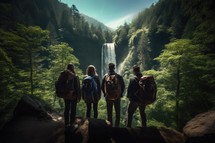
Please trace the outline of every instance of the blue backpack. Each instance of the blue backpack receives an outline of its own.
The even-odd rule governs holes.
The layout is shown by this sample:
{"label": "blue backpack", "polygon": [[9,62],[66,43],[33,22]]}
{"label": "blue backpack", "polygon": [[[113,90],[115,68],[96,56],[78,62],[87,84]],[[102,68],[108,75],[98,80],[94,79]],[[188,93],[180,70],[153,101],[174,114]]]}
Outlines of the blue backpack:
{"label": "blue backpack", "polygon": [[97,84],[95,80],[94,81],[94,77],[90,76],[86,76],[83,81],[82,86],[82,90],[83,98],[85,102],[89,102],[93,103],[95,101],[95,97],[96,97],[98,93]]}

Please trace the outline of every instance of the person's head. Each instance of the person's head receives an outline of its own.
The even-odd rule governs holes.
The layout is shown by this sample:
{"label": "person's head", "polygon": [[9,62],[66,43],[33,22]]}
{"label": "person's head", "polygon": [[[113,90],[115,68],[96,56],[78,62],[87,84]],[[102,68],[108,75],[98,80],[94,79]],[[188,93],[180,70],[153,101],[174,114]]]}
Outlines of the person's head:
{"label": "person's head", "polygon": [[133,72],[134,74],[139,73],[140,73],[140,67],[136,65],[134,65],[133,68]]}
{"label": "person's head", "polygon": [[115,69],[115,64],[113,63],[109,63],[108,65],[109,71],[114,71]]}
{"label": "person's head", "polygon": [[86,74],[92,76],[97,75],[96,69],[94,65],[90,65],[87,67]]}
{"label": "person's head", "polygon": [[74,73],[75,73],[74,69],[74,65],[71,63],[70,62],[67,66],[67,69],[73,72]]}

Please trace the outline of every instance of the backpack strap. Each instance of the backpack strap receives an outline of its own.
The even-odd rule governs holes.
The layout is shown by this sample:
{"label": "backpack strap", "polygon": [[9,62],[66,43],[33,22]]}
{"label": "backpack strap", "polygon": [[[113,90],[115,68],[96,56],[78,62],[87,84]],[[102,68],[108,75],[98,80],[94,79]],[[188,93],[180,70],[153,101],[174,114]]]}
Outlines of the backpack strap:
{"label": "backpack strap", "polygon": [[140,78],[138,78],[135,74],[134,79],[138,84],[140,80]]}

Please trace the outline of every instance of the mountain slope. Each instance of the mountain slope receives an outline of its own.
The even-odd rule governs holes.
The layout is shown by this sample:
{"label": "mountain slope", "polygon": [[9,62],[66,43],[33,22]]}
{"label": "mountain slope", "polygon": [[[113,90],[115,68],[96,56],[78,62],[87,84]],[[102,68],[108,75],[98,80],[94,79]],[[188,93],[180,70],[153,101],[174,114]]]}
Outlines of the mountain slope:
{"label": "mountain slope", "polygon": [[93,18],[88,16],[84,14],[81,14],[84,18],[90,25],[94,25],[96,27],[102,27],[100,28],[104,31],[112,31],[114,30],[108,27],[102,23]]}
{"label": "mountain slope", "polygon": [[88,23],[78,11],[78,10],[74,5],[70,8],[65,4],[57,0],[9,0],[7,1],[5,0],[0,2],[0,16],[1,20],[0,24],[0,28],[8,30],[11,29],[15,29],[16,25],[19,23],[29,26],[39,26],[43,29],[49,30],[51,39],[50,43],[65,42],[69,43],[70,47],[74,49],[75,56],[79,59],[80,63],[80,67],[84,72],[86,67],[90,64],[94,64],[100,73],[100,61],[97,57],[101,57],[101,47],[105,41],[111,41],[112,37],[109,29],[103,24],[95,20],[90,19],[91,23],[93,21],[94,26],[89,26],[92,25]]}

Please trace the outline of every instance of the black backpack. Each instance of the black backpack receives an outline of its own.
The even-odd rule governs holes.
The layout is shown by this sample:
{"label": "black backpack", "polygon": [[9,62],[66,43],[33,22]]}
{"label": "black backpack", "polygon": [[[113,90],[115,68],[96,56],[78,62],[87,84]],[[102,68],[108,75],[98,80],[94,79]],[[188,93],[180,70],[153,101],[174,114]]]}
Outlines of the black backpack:
{"label": "black backpack", "polygon": [[55,91],[57,96],[61,98],[71,98],[69,97],[67,96],[72,96],[72,94],[69,94],[74,92],[74,74],[70,73],[72,72],[67,71],[63,71],[63,73],[62,71],[58,79],[55,83]]}
{"label": "black backpack", "polygon": [[138,79],[137,77],[136,80],[138,83],[139,87],[136,93],[135,94],[137,98],[141,103],[148,104],[152,104],[156,99],[157,90],[157,86],[155,82],[154,77],[151,75],[146,75],[142,76],[142,77]]}
{"label": "black backpack", "polygon": [[89,102],[93,103],[95,100],[95,96],[99,95],[98,94],[97,84],[93,76],[86,76],[83,81],[82,86],[82,91],[83,97],[85,102]]}

